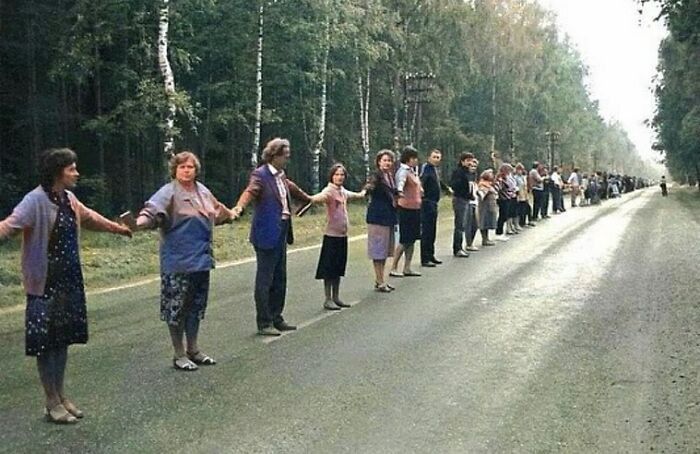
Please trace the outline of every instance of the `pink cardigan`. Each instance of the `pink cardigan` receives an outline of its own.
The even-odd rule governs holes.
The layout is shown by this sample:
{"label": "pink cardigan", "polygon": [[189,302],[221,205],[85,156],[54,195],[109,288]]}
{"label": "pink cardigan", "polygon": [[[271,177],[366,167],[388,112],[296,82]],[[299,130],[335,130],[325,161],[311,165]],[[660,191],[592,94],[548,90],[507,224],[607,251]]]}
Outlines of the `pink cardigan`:
{"label": "pink cardigan", "polygon": [[363,194],[350,191],[342,187],[338,187],[330,182],[320,193],[310,197],[313,203],[325,203],[327,210],[327,225],[324,235],[334,237],[342,237],[347,236],[348,228],[347,200],[363,198]]}
{"label": "pink cardigan", "polygon": [[[48,271],[48,246],[50,235],[54,225],[59,208],[51,201],[42,187],[39,186],[26,195],[23,199],[14,209],[11,215],[4,220],[0,222],[0,239],[7,237],[19,231],[23,231],[22,256],[22,264],[23,284],[27,294],[39,296],[43,295]],[[78,227],[83,226],[90,230],[113,232],[117,232],[120,226],[83,205],[72,192],[67,191],[71,206],[75,214]]]}

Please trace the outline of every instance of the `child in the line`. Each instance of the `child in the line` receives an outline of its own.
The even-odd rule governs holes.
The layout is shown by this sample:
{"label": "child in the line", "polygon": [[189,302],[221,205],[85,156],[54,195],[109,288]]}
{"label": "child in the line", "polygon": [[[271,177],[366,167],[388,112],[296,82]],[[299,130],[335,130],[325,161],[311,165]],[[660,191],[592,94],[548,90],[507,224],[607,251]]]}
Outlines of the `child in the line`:
{"label": "child in the line", "polygon": [[344,307],[351,307],[339,299],[339,291],[340,279],[345,273],[347,258],[347,251],[348,243],[347,239],[348,225],[347,200],[365,198],[365,190],[358,193],[347,190],[343,185],[347,175],[345,167],[340,163],[336,163],[331,167],[328,178],[329,183],[320,193],[311,197],[311,203],[325,203],[327,211],[327,224],[324,236],[315,278],[324,280],[325,300],[323,307],[328,310],[339,310]]}

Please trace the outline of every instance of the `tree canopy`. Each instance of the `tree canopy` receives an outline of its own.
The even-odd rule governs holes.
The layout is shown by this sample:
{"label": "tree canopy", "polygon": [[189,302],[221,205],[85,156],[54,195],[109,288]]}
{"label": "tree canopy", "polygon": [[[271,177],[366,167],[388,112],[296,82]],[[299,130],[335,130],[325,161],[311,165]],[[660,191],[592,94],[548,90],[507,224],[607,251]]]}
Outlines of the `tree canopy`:
{"label": "tree canopy", "polygon": [[[559,132],[553,155],[555,164],[641,175],[646,169],[620,125],[603,121],[586,85],[586,68],[574,47],[557,32],[553,15],[531,0],[169,0],[169,57],[175,81],[175,93],[166,93],[158,62],[159,13],[164,0],[29,0],[0,3],[0,169],[3,175],[0,209],[5,213],[36,180],[35,162],[40,149],[65,145],[77,150],[80,160],[82,197],[107,213],[137,207],[162,181],[164,135],[174,133],[175,150],[192,149],[203,159],[202,179],[225,203],[233,201],[247,180],[258,129],[261,145],[274,136],[289,137],[293,151],[289,172],[307,188],[315,180],[314,151],[319,150],[321,176],[332,161],[344,161],[350,172],[349,185],[358,186],[365,179],[365,152],[412,143],[424,154],[431,148],[442,148],[448,168],[462,151],[475,152],[484,166],[491,165],[491,152],[526,162],[549,159],[547,132]],[[663,131],[666,124],[678,125],[679,137],[661,134],[670,164],[676,146],[689,151],[697,122],[697,80],[678,73],[678,83],[669,74],[658,93],[680,93],[676,102],[689,107],[687,91],[692,84],[695,102],[681,119],[663,116],[675,105],[661,109],[655,122]],[[677,60],[697,66],[697,42],[678,31],[663,60],[666,66]],[[167,127],[167,113],[173,102],[176,108],[175,128]],[[255,77],[260,69],[260,91]]]}
{"label": "tree canopy", "polygon": [[[700,180],[700,2],[693,0],[654,0],[660,7],[661,12],[658,19],[663,20],[669,30],[669,34],[662,43],[659,50],[659,77],[655,91],[657,102],[657,110],[652,123],[657,133],[658,140],[654,147],[664,155],[666,165],[674,179],[683,182],[690,180]],[[644,0],[641,4],[648,3],[652,0]]]}

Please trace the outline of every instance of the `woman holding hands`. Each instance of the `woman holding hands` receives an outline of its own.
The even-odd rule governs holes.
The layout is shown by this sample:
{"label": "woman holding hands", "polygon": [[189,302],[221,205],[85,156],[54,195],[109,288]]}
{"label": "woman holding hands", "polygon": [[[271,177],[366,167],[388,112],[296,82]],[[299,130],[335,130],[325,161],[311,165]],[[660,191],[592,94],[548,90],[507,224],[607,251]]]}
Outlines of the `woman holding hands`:
{"label": "woman holding hands", "polygon": [[79,228],[131,236],[129,228],[111,221],[83,205],[71,191],[76,185],[79,175],[76,165],[77,156],[71,149],[47,149],[40,156],[39,165],[40,185],[25,196],[9,217],[0,222],[0,239],[23,231],[22,256],[23,283],[27,296],[25,327],[25,355],[36,356],[39,375],[46,395],[45,416],[48,421],[59,424],[75,424],[84,414],[64,393],[64,379],[69,344],[87,344],[88,332],[86,302],[79,250]]}
{"label": "woman holding hands", "polygon": [[323,307],[328,310],[338,310],[350,306],[339,299],[339,288],[341,277],[344,276],[347,262],[347,254],[348,242],[347,238],[348,226],[347,200],[364,198],[365,191],[357,193],[348,190],[343,186],[347,175],[345,167],[340,163],[335,163],[329,171],[328,184],[319,194],[311,196],[311,203],[325,203],[327,212],[327,223],[316,273],[316,279],[324,279],[325,299]]}
{"label": "woman holding hands", "polygon": [[[160,317],[168,326],[174,351],[173,367],[178,370],[187,371],[197,370],[199,365],[215,365],[216,361],[201,351],[198,344],[199,325],[205,314],[208,299],[210,270],[214,267],[212,237],[214,225],[226,222],[234,218],[233,213],[216,199],[206,186],[196,180],[201,167],[199,160],[192,152],[184,151],[172,156],[169,165],[172,181],[159,189],[146,203],[136,220],[136,229],[159,228],[161,235],[160,250],[161,290]],[[188,345],[185,349],[183,335]]]}
{"label": "woman holding hands", "polygon": [[385,282],[385,267],[387,258],[393,256],[394,244],[394,226],[397,222],[396,211],[396,186],[394,180],[394,166],[395,156],[393,152],[385,149],[378,152],[375,160],[376,171],[370,175],[366,187],[366,192],[370,196],[366,215],[368,242],[368,254],[373,263],[375,275],[375,290],[381,292],[389,292],[395,289]]}

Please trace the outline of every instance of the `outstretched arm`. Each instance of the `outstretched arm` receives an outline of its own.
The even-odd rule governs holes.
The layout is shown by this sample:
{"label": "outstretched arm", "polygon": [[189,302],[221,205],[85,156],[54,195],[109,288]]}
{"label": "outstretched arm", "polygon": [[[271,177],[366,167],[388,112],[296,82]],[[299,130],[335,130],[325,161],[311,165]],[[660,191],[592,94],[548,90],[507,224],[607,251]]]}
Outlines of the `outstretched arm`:
{"label": "outstretched arm", "polygon": [[251,173],[248,185],[239,198],[235,205],[231,210],[234,219],[238,218],[249,203],[259,197],[263,188],[262,180],[257,170],[256,170]]}
{"label": "outstretched arm", "polygon": [[95,211],[85,206],[81,202],[77,201],[77,205],[80,213],[81,225],[89,230],[108,232],[130,237],[132,236],[132,232],[127,226],[111,221]]}

